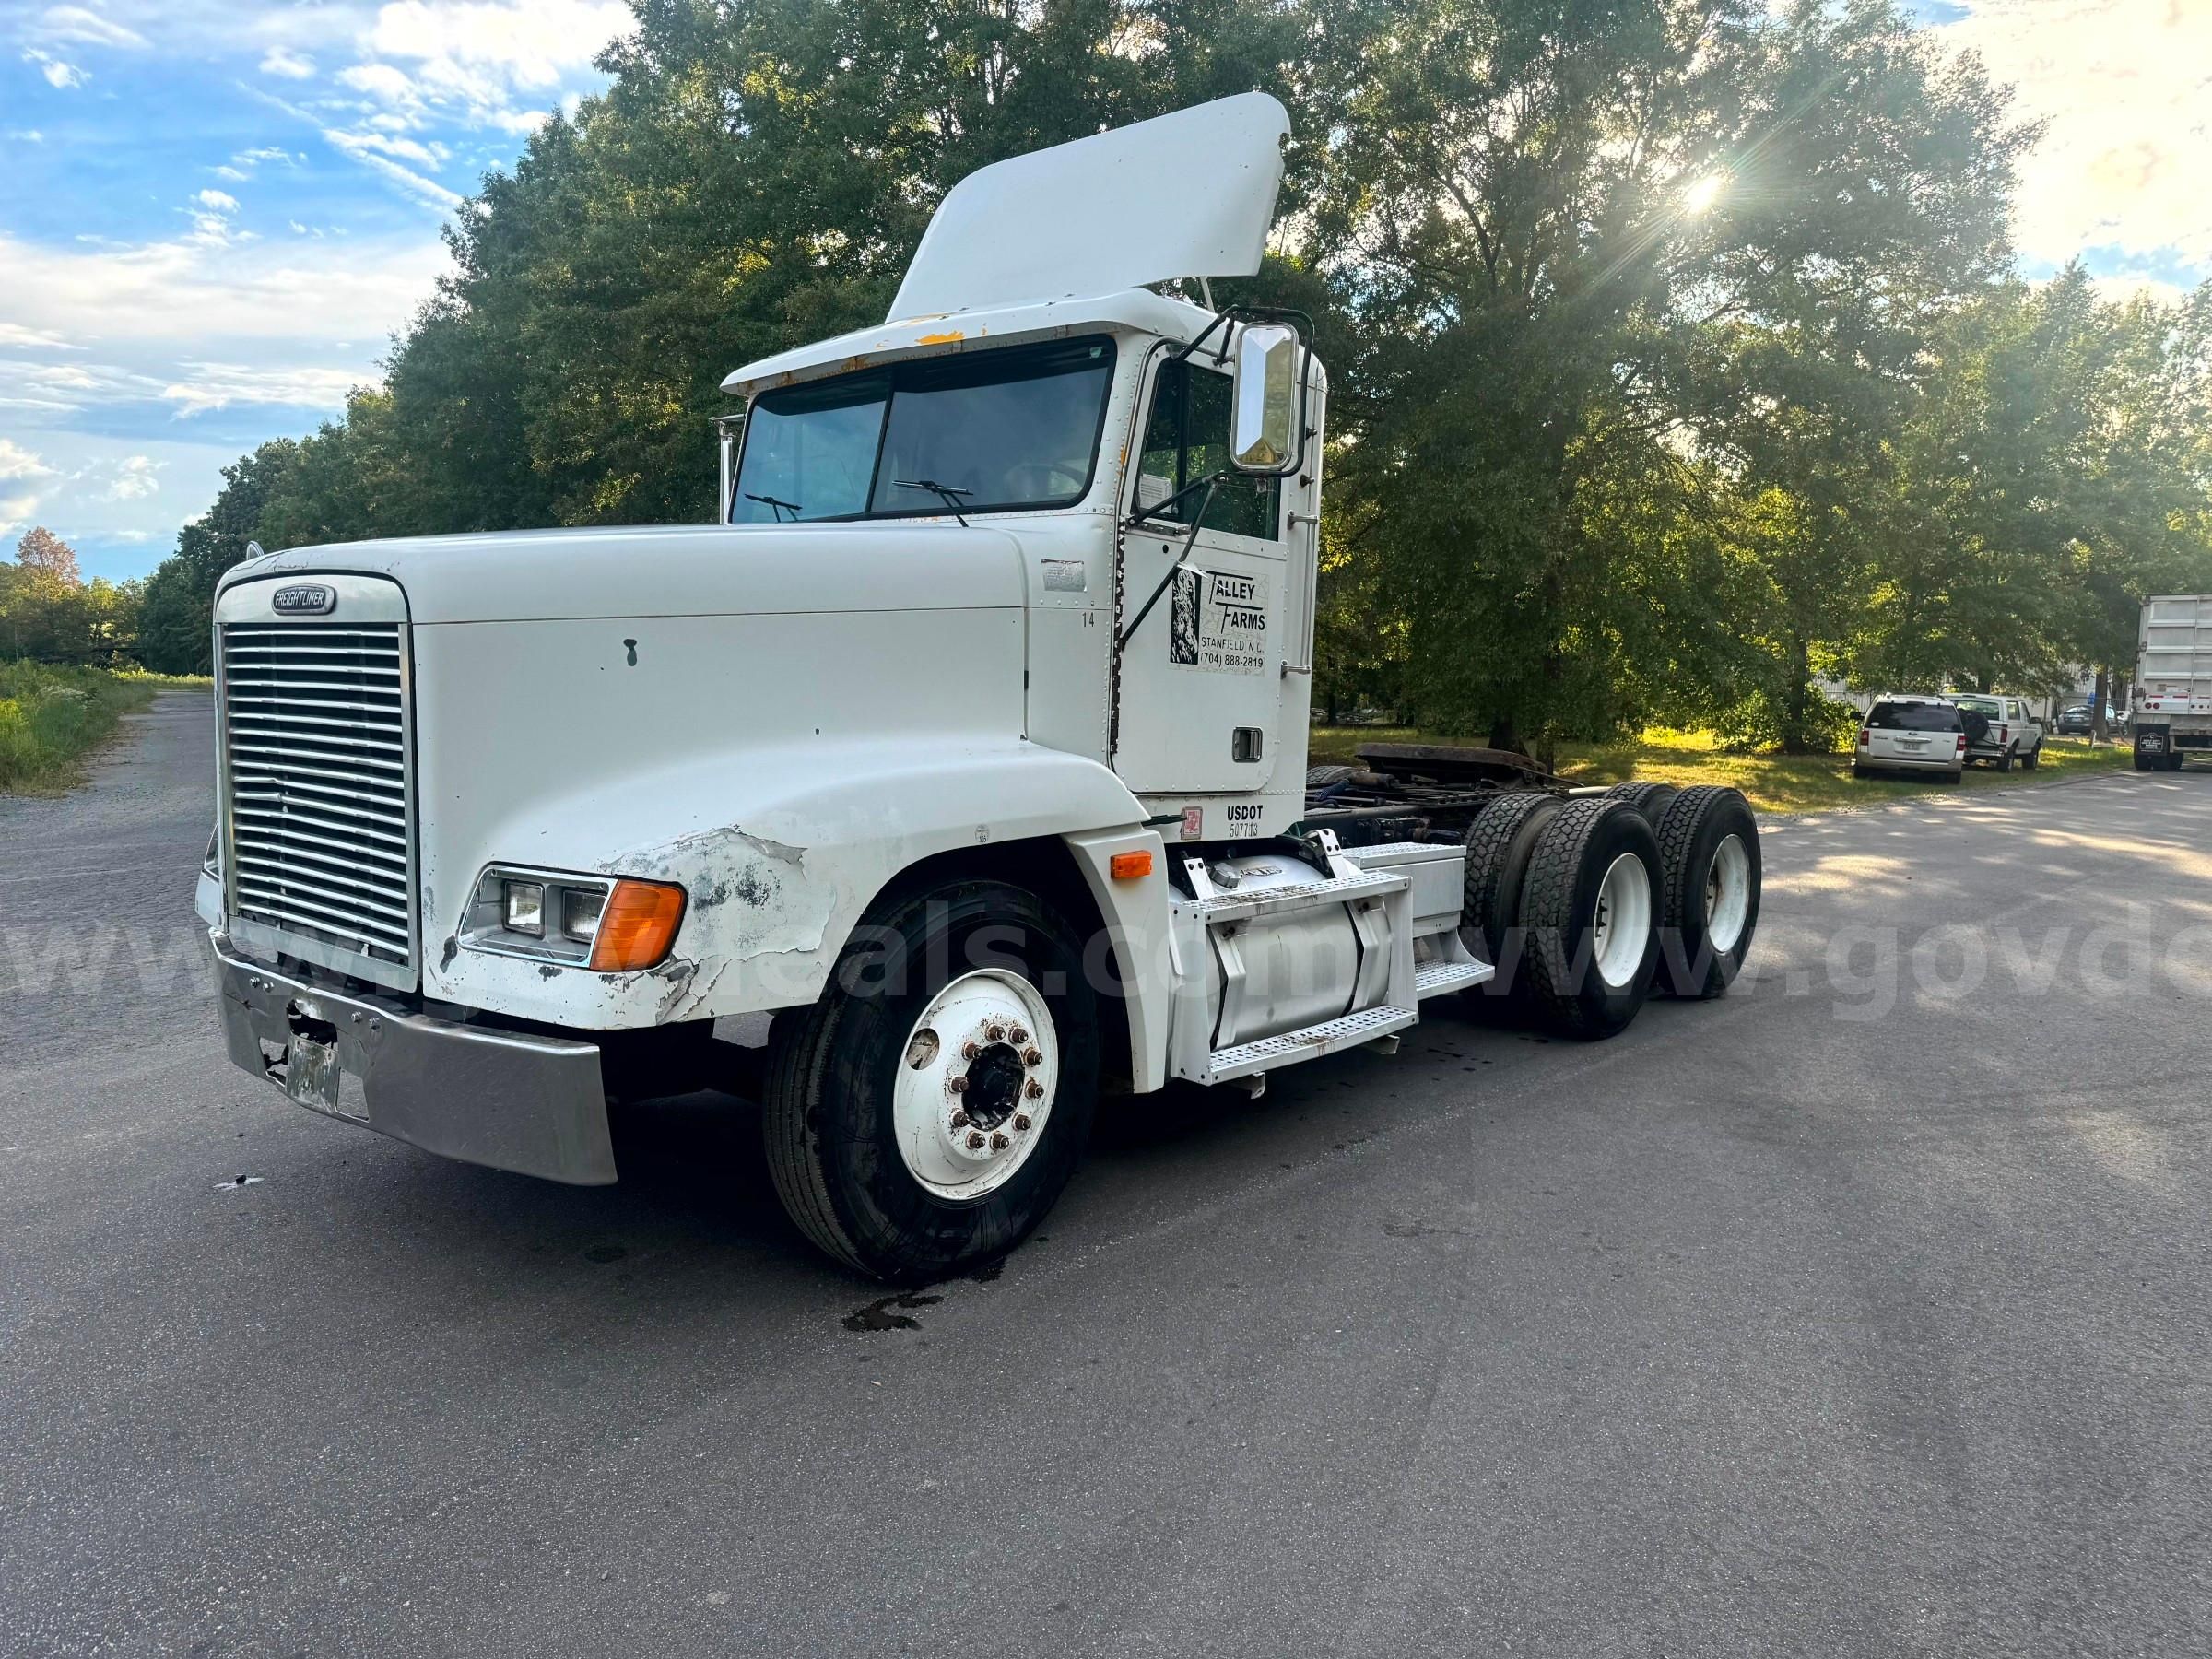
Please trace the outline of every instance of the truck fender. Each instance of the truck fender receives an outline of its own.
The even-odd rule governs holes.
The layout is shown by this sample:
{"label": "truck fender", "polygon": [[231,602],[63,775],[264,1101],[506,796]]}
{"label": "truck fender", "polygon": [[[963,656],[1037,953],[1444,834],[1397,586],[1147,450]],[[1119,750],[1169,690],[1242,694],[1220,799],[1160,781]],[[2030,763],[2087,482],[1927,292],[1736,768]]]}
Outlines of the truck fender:
{"label": "truck fender", "polygon": [[[553,804],[566,839],[596,821],[598,848],[565,866],[679,884],[688,900],[670,959],[649,972],[628,975],[518,976],[494,956],[446,963],[444,995],[469,989],[459,980],[501,975],[500,1006],[556,1022],[609,1027],[663,1024],[802,1006],[815,1001],[870,905],[897,877],[924,860],[956,850],[984,857],[994,844],[1140,832],[1144,809],[1117,777],[1097,761],[1018,740],[971,738],[937,744],[867,741],[754,749],[594,790],[592,801]],[[601,982],[589,1018],[564,1006],[580,980]],[[1100,908],[1113,921],[1132,902],[1113,893]],[[624,818],[632,831],[654,825],[652,838],[623,839]]]}

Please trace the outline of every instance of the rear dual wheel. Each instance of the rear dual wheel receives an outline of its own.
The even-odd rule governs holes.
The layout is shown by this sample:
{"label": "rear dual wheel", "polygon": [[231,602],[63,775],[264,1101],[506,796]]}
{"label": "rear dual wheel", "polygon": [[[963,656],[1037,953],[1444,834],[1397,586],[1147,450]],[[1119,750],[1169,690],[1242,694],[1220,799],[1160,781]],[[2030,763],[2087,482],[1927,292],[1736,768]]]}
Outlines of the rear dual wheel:
{"label": "rear dual wheel", "polygon": [[1722,994],[1736,976],[1750,947],[1759,914],[1762,873],[1758,824],[1745,797],[1736,789],[1700,785],[1680,791],[1660,821],[1657,836],[1664,879],[1659,916],[1659,982],[1664,989],[1677,996],[1703,999]]}
{"label": "rear dual wheel", "polygon": [[1632,804],[1617,798],[1580,798],[1568,801],[1545,824],[1530,859],[1520,902],[1521,965],[1528,1002],[1544,1024],[1559,1034],[1590,1041],[1613,1036],[1631,1022],[1651,992],[1657,959],[1657,915],[1663,879],[1658,844],[1649,820]]}

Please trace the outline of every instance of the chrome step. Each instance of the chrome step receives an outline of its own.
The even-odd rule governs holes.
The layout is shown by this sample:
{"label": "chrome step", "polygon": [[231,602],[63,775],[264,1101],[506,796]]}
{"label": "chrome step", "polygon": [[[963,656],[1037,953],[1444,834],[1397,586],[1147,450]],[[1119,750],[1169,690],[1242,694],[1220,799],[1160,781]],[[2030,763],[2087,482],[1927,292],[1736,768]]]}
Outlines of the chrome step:
{"label": "chrome step", "polygon": [[1486,982],[1494,977],[1495,970],[1492,965],[1477,960],[1463,961],[1435,961],[1418,965],[1414,975],[1417,998],[1423,1000],[1436,995]]}
{"label": "chrome step", "polygon": [[1301,1029],[1212,1052],[1206,1073],[1197,1080],[1209,1086],[1371,1042],[1418,1022],[1416,1009],[1385,1005]]}
{"label": "chrome step", "polygon": [[1408,889],[1409,878],[1404,875],[1380,871],[1366,872],[1296,887],[1264,889],[1246,894],[1228,889],[1196,901],[1192,907],[1206,927],[1217,928],[1261,917],[1273,918],[1371,898],[1378,899]]}

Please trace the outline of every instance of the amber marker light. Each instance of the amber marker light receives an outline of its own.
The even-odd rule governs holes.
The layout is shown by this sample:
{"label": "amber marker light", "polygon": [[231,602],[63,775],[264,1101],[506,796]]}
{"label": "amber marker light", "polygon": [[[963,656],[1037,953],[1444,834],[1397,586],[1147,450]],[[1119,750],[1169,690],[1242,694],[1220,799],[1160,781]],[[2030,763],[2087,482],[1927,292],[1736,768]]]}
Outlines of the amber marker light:
{"label": "amber marker light", "polygon": [[625,878],[617,882],[599,919],[589,960],[590,969],[601,971],[628,971],[654,968],[667,956],[685,910],[686,895],[681,887]]}
{"label": "amber marker light", "polygon": [[1150,850],[1113,853],[1110,861],[1110,874],[1112,878],[1118,880],[1138,879],[1149,876],[1153,867],[1153,856]]}

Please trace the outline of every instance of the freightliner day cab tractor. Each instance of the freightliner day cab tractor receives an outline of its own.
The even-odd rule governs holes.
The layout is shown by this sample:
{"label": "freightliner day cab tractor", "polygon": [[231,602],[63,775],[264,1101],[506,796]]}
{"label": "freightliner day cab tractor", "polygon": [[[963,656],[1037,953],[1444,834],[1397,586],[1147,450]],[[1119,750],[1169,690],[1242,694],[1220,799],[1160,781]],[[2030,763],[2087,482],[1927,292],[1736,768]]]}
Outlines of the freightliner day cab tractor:
{"label": "freightliner day cab tractor", "polygon": [[1735,792],[1650,784],[1571,793],[1520,757],[1484,750],[1367,749],[1359,767],[1306,767],[1326,382],[1298,316],[1212,305],[1206,278],[1257,272],[1281,177],[1282,107],[1254,93],[986,167],[945,197],[884,324],[743,367],[724,382],[745,413],[724,423],[717,524],[450,536],[298,548],[234,569],[216,601],[220,818],[200,888],[231,1059],[306,1105],[445,1155],[574,1183],[616,1180],[609,1103],[696,1086],[715,1063],[717,1018],[774,1012],[758,1089],[772,1179],[799,1229],[863,1273],[923,1280],[1006,1252],[1046,1213],[1083,1152],[1101,1091],[1173,1107],[1169,1084],[1263,1088],[1268,1071],[1364,1044],[1390,1049],[1432,1002],[1511,980],[1514,1006],[1572,1036],[1614,1034],[1653,992],[1718,995],[1749,948],[1759,902],[1759,831]]}

